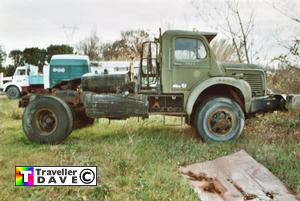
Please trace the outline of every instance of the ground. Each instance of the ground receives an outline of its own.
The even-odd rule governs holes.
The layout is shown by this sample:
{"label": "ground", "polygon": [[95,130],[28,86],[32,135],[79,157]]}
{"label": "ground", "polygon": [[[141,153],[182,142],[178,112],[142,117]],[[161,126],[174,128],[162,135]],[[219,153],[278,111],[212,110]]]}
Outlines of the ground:
{"label": "ground", "polygon": [[[167,200],[190,201],[199,199],[178,171],[179,165],[210,160],[244,149],[254,158],[277,176],[295,193],[300,193],[300,127],[298,114],[276,112],[262,115],[258,115],[247,120],[244,132],[238,140],[225,143],[202,143],[189,126],[162,126],[162,116],[155,116],[145,121],[138,121],[134,118],[126,121],[113,121],[109,124],[108,120],[97,120],[94,126],[74,131],[61,145],[41,145],[30,142],[23,133],[21,124],[22,110],[18,108],[18,102],[1,98],[0,103],[0,200],[111,200],[130,201],[139,200],[160,201]],[[98,185],[94,187],[15,187],[15,165],[34,165],[39,166],[56,165],[93,165],[98,166]],[[169,123],[175,119],[167,119]],[[181,119],[176,119],[179,123]]]}

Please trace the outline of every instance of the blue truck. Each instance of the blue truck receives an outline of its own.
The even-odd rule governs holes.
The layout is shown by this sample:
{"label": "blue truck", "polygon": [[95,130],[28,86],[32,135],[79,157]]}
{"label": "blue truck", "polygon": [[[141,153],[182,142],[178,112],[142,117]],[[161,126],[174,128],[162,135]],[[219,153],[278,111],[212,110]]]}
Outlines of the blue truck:
{"label": "blue truck", "polygon": [[76,55],[53,55],[48,66],[44,66],[43,70],[43,74],[38,72],[38,67],[33,65],[27,64],[16,68],[15,72],[10,81],[2,84],[2,90],[7,94],[8,98],[12,99],[16,99],[25,94],[30,93],[36,93],[40,92],[45,89],[53,87],[58,83],[69,80],[79,78],[84,74],[90,72],[90,64],[88,56]]}

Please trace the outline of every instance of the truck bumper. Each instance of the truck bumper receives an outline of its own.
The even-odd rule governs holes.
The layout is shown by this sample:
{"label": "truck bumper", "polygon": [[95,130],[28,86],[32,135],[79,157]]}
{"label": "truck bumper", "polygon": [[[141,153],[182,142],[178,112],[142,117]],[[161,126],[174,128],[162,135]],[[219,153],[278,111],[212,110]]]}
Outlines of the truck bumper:
{"label": "truck bumper", "polygon": [[277,110],[285,111],[287,110],[286,105],[286,101],[284,97],[282,95],[276,94],[277,95],[272,95],[260,97],[256,97],[252,99],[251,107],[250,109],[250,113],[253,114],[259,112],[269,112]]}

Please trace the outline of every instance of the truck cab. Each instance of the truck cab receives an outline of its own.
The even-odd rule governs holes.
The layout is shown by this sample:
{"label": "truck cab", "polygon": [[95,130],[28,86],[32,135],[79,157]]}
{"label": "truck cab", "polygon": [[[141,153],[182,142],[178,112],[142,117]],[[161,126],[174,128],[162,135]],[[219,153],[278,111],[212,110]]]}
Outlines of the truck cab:
{"label": "truck cab", "polygon": [[15,71],[11,81],[10,82],[6,82],[3,86],[3,91],[7,93],[8,98],[13,99],[20,97],[22,93],[27,92],[27,91],[30,87],[37,88],[42,88],[43,86],[43,75],[39,74],[38,69],[38,67],[33,65],[27,64],[23,65],[25,66],[21,66],[17,67]]}
{"label": "truck cab", "polygon": [[[213,53],[210,48],[209,43],[216,35],[216,33],[187,31],[173,30],[164,32],[156,41],[151,42],[147,42],[143,45],[143,49],[141,65],[143,65],[139,74],[139,92],[142,93],[173,95],[173,100],[176,97],[181,100],[182,107],[179,111],[188,115],[187,121],[189,122],[195,109],[207,96],[228,96],[235,97],[236,101],[240,104],[245,112],[249,112],[250,110],[252,96],[251,93],[251,87],[248,82],[235,76],[235,74],[229,75],[226,68],[221,63],[217,61]],[[260,84],[265,85],[265,79],[263,70],[261,68],[257,71],[256,69],[252,72],[259,73]],[[153,79],[157,80],[155,87],[153,84]],[[172,108],[164,108],[164,111],[172,110]],[[157,95],[154,99],[160,99]],[[244,66],[240,67],[244,70]]]}
{"label": "truck cab", "polygon": [[82,75],[90,72],[91,71],[90,66],[90,62],[88,56],[80,55],[54,55],[51,59],[49,65],[46,70],[45,73],[45,77],[47,77],[48,82],[45,83],[45,89],[53,87],[61,82],[70,80],[75,79],[81,78]]}

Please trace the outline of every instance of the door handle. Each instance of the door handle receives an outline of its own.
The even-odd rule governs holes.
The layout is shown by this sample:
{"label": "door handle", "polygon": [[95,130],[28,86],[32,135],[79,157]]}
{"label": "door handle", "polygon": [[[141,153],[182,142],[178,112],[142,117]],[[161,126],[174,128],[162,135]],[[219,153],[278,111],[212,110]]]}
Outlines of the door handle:
{"label": "door handle", "polygon": [[172,48],[169,48],[169,61],[168,70],[170,71],[173,69],[171,68],[172,62]]}

